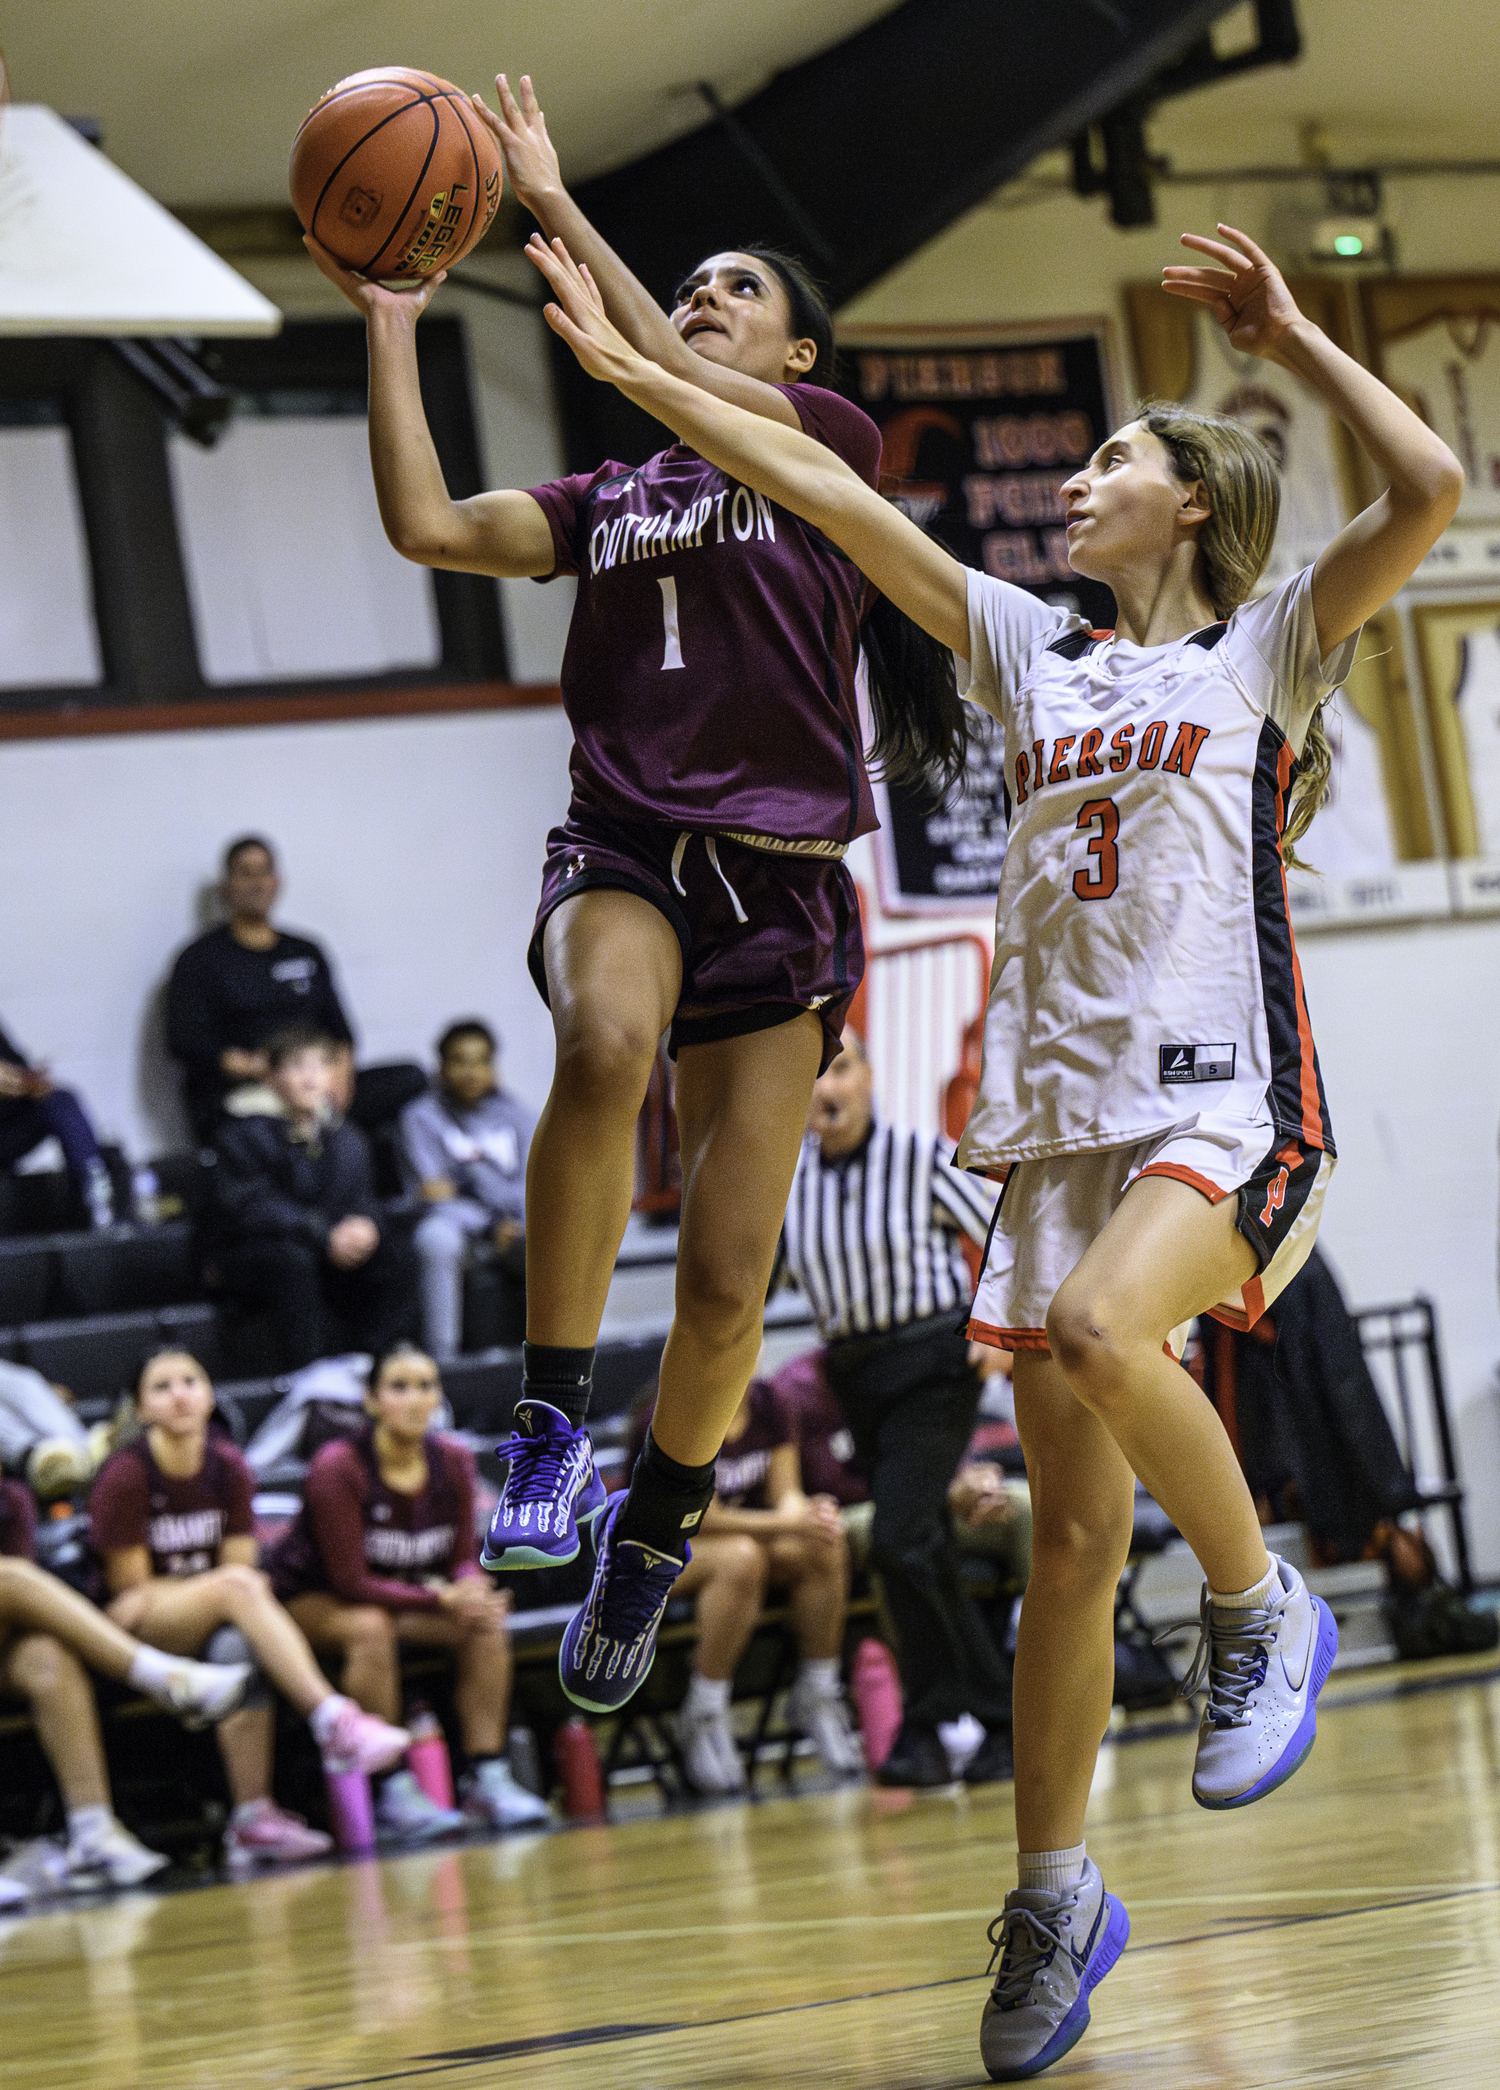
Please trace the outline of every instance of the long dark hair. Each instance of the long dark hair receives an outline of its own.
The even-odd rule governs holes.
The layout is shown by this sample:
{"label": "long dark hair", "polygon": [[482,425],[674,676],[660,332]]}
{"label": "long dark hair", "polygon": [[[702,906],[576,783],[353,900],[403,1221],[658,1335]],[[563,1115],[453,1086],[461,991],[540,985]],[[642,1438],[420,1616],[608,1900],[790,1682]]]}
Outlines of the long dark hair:
{"label": "long dark hair", "polygon": [[[866,758],[887,780],[927,790],[940,799],[957,780],[965,764],[968,742],[967,711],[958,693],[951,653],[886,598],[877,595],[861,626],[874,735]],[[817,349],[815,362],[800,381],[832,387],[837,378],[834,321],[822,289],[800,258],[761,242],[736,249],[773,272],[788,298],[792,339],[812,339]]]}

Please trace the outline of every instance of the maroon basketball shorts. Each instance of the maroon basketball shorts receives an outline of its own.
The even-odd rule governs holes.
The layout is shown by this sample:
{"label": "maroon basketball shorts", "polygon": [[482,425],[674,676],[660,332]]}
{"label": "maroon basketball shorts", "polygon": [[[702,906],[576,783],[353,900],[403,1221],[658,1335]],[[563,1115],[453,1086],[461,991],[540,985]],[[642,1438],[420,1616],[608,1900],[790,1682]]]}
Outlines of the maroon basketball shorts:
{"label": "maroon basketball shorts", "polygon": [[586,890],[604,888],[633,892],[657,908],[672,926],[681,945],[684,981],[669,1035],[669,1051],[744,1035],[790,1021],[805,1010],[817,1014],[824,1030],[822,1068],[837,1056],[850,1002],[863,974],[864,952],[855,886],[841,860],[760,849],[730,838],[660,824],[620,820],[575,802],[564,825],[549,834],[541,898],[528,956],[530,972],[545,1002],[548,997],[542,944],[546,922],[557,906]]}

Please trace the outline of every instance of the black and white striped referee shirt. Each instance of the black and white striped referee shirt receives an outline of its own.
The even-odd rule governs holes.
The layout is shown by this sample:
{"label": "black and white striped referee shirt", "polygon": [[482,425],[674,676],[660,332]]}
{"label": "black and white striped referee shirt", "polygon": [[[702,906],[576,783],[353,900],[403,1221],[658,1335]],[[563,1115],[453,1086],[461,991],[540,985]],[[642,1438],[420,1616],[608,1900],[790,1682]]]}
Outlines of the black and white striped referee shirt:
{"label": "black and white striped referee shirt", "polygon": [[838,1160],[825,1160],[816,1136],[804,1142],[791,1190],[774,1281],[792,1280],[806,1296],[824,1340],[883,1331],[968,1306],[972,1291],[969,1269],[956,1238],[960,1231],[982,1246],[999,1196],[998,1185],[952,1166],[953,1144],[938,1136],[896,1130],[877,1121],[861,1146]]}

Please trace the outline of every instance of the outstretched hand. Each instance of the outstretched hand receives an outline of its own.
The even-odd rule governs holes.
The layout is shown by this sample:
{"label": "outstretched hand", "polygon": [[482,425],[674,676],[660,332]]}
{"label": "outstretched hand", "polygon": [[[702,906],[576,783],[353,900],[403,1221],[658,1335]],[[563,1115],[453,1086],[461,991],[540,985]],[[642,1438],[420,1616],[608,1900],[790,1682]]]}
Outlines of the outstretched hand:
{"label": "outstretched hand", "polygon": [[1182,236],[1181,244],[1212,259],[1220,267],[1165,266],[1162,287],[1169,293],[1209,305],[1234,349],[1273,360],[1288,330],[1303,317],[1275,264],[1247,235],[1222,223],[1217,228],[1220,241],[1189,233]]}
{"label": "outstretched hand", "polygon": [[471,97],[474,108],[499,143],[514,194],[524,205],[550,188],[561,188],[560,163],[547,131],[546,121],[529,76],[520,76],[519,95],[513,92],[503,72],[495,80],[499,112],[492,112],[478,93]]}
{"label": "outstretched hand", "polygon": [[380,310],[388,310],[414,321],[426,307],[436,289],[445,279],[446,271],[441,271],[410,290],[391,290],[377,282],[366,279],[342,264],[310,234],[304,234],[303,244],[322,273],[367,317]]}
{"label": "outstretched hand", "polygon": [[556,301],[543,306],[545,320],[573,351],[583,368],[596,378],[615,383],[643,360],[608,318],[599,290],[587,268],[575,262],[560,238],[548,243],[534,233],[526,244],[526,256],[547,280]]}

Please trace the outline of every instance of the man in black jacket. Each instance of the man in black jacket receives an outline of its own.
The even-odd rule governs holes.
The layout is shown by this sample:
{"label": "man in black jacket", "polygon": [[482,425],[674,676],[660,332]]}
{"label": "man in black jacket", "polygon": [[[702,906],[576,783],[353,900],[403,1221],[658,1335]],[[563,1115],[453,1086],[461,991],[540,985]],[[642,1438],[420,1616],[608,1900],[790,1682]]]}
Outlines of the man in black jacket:
{"label": "man in black jacket", "polygon": [[421,1069],[410,1062],[353,1069],[353,1031],[338,994],[328,958],[316,941],[275,927],[269,919],[280,892],[280,880],[270,843],[250,834],[231,842],[225,853],[221,892],[227,920],[183,948],[174,964],[167,995],[167,1043],[183,1070],[184,1100],[196,1139],[209,1143],[235,1089],[265,1080],[267,1037],[290,1024],[315,1028],[329,1040],[334,1054],[333,1096],[339,1107],[369,1132],[389,1122],[428,1085]]}
{"label": "man in black jacket", "polygon": [[266,1085],[279,1109],[230,1118],[215,1135],[205,1222],[208,1257],[226,1293],[257,1309],[270,1308],[279,1337],[279,1369],[293,1369],[319,1357],[356,1347],[377,1352],[399,1337],[417,1334],[416,1268],[409,1242],[378,1224],[368,1145],[359,1129],[336,1116],[330,1098],[335,1072],[335,1042],[311,1027],[291,1026],[265,1041]]}

